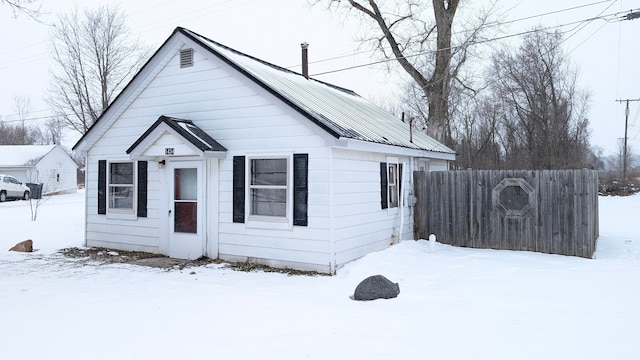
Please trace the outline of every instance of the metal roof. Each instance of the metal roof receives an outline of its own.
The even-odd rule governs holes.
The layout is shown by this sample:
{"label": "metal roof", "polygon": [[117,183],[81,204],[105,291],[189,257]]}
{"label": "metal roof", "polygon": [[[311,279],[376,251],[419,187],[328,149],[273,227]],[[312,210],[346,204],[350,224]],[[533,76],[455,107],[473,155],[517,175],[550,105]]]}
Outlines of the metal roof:
{"label": "metal roof", "polygon": [[310,78],[306,78],[300,74],[242,53],[214,41],[184,28],[176,29],[210,50],[219,57],[251,77],[261,85],[293,105],[335,136],[339,137],[426,151],[455,154],[453,150],[424,133],[415,131],[411,143],[409,125],[352,91]]}
{"label": "metal roof", "polygon": [[194,124],[191,120],[179,119],[162,115],[139,138],[125,151],[129,154],[139,145],[161,124],[165,124],[175,131],[187,141],[192,144],[201,151],[226,151],[225,147],[221,145],[214,139]]}

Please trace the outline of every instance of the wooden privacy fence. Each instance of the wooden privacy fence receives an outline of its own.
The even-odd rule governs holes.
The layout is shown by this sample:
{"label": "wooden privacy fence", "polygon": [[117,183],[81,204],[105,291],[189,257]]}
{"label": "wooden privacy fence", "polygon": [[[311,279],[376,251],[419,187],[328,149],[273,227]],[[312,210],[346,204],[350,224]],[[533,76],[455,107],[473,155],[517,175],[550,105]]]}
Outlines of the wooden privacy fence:
{"label": "wooden privacy fence", "polygon": [[464,171],[414,172],[416,202],[414,215],[415,235],[417,239],[427,239],[430,234],[435,234],[439,242],[456,246],[530,251],[592,258],[599,232],[598,217],[598,181],[597,172],[593,170],[544,170],[540,171],[518,170],[462,170]]}

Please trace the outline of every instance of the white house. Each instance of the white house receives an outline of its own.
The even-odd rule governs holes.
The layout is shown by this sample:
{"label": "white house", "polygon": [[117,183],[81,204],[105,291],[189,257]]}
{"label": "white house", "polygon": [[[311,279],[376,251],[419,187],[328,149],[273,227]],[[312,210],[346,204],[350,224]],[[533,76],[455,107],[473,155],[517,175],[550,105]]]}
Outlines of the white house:
{"label": "white house", "polygon": [[396,242],[413,237],[412,210],[412,169],[446,169],[455,152],[422,133],[410,133],[408,125],[349,90],[318,81],[239,52],[179,26],[169,37],[99,119],[74,147],[86,160],[86,245],[158,253],[177,258],[193,259],[203,256],[231,261],[250,261],[274,266],[333,273],[337,267],[373,251],[381,250]]}
{"label": "white house", "polygon": [[10,175],[24,183],[42,183],[42,194],[64,193],[73,193],[77,191],[77,165],[60,145],[2,145],[0,148],[0,173]]}

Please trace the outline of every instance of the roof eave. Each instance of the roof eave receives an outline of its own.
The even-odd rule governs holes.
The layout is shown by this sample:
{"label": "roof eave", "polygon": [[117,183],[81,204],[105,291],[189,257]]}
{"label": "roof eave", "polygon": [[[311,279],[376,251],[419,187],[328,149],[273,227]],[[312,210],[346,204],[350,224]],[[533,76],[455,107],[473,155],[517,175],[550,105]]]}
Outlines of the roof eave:
{"label": "roof eave", "polygon": [[343,139],[342,145],[343,144],[345,148],[353,150],[373,152],[406,156],[421,157],[453,161],[456,159],[456,152],[445,152],[426,149],[412,148],[392,145],[352,139]]}

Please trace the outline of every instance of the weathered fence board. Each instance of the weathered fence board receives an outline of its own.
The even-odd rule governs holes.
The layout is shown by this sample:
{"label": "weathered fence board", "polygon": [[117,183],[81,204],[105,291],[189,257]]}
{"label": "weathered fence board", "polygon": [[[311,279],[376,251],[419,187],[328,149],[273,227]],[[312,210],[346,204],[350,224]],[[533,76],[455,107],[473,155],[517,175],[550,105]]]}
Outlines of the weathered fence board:
{"label": "weathered fence board", "polygon": [[414,172],[416,202],[414,218],[416,238],[428,238],[429,234],[435,234],[439,242],[452,245],[469,247],[533,251],[591,258],[595,250],[596,240],[599,234],[597,172],[592,170],[543,170],[539,171],[519,170],[467,170],[463,171]]}

